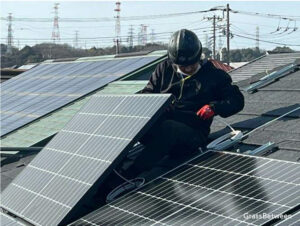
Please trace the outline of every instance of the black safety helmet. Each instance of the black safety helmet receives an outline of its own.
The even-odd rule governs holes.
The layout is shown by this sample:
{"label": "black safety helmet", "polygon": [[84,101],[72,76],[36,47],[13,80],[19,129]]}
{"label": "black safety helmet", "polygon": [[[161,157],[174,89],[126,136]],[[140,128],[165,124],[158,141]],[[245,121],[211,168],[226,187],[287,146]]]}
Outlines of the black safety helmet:
{"label": "black safety helmet", "polygon": [[180,30],[173,33],[170,39],[168,47],[168,56],[172,63],[184,66],[193,64],[200,60],[200,59],[202,52],[202,45],[200,41],[195,33],[189,30],[185,29]]}

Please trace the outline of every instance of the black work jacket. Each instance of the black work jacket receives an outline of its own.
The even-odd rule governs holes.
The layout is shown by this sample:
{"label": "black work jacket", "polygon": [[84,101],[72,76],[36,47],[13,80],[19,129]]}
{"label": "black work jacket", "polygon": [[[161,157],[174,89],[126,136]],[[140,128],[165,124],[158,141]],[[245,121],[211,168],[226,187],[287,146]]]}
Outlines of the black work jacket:
{"label": "black work jacket", "polygon": [[225,71],[218,69],[209,61],[205,61],[201,62],[201,68],[197,73],[184,82],[181,97],[179,100],[181,90],[182,82],[180,82],[182,78],[180,74],[176,72],[172,64],[169,60],[165,60],[158,65],[150,78],[148,83],[141,93],[172,93],[177,99],[174,105],[174,110],[167,116],[170,118],[184,123],[194,128],[201,129],[202,127],[207,136],[209,133],[209,128],[213,119],[203,120],[195,114],[200,108],[207,104],[211,106],[215,113],[215,115],[219,115],[222,117],[228,117],[242,110],[244,106],[244,98],[238,87],[236,85],[232,85],[232,79]]}

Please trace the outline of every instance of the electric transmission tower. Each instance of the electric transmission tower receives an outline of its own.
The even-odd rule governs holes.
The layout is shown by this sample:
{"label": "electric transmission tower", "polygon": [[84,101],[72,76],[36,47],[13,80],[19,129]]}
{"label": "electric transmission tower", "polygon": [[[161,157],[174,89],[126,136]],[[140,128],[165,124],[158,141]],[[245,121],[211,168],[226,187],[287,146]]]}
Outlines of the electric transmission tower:
{"label": "electric transmission tower", "polygon": [[121,2],[117,1],[116,4],[116,8],[113,10],[116,12],[115,29],[115,38],[114,42],[116,43],[116,54],[119,54],[120,52],[120,46],[121,40],[120,35],[121,31],[120,18],[120,13],[121,9],[120,8]]}
{"label": "electric transmission tower", "polygon": [[133,25],[130,25],[129,31],[128,34],[128,40],[127,40],[129,44],[129,48],[133,48],[133,35],[134,33],[133,32],[134,28],[133,30]]}
{"label": "electric transmission tower", "polygon": [[140,27],[140,31],[138,33],[138,44],[139,46],[142,45],[143,31],[143,26],[141,23]]}
{"label": "electric transmission tower", "polygon": [[138,35],[138,44],[141,45],[146,45],[147,41],[147,27],[149,26],[142,24],[140,26],[140,31]]}
{"label": "electric transmission tower", "polygon": [[147,43],[147,27],[149,26],[145,25],[141,25],[144,26],[142,28],[143,34],[142,38],[143,37],[142,41],[143,45],[146,45]]}
{"label": "electric transmission tower", "polygon": [[58,18],[59,20],[58,13],[58,7],[59,3],[55,3],[54,6],[54,19],[53,26],[52,37],[53,43],[55,43],[60,40],[60,34],[59,29]]}
{"label": "electric transmission tower", "polygon": [[259,49],[259,26],[257,26],[256,29],[256,48]]}
{"label": "electric transmission tower", "polygon": [[8,29],[7,44],[7,49],[6,53],[9,54],[13,53],[12,52],[13,39],[12,30],[12,13],[9,13],[8,18]]}
{"label": "electric transmission tower", "polygon": [[154,29],[152,29],[151,36],[151,43],[153,44],[155,40],[155,36]]}
{"label": "electric transmission tower", "polygon": [[77,30],[75,30],[75,34],[74,43],[74,47],[77,48],[78,48],[78,35],[79,31]]}

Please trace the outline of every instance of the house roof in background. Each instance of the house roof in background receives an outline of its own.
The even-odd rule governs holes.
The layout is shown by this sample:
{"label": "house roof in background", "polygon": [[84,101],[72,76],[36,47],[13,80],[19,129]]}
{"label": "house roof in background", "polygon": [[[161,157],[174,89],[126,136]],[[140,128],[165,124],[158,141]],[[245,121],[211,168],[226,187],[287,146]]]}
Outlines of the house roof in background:
{"label": "house roof in background", "polygon": [[17,68],[19,69],[5,68],[1,68],[0,79],[1,79],[0,81],[1,83],[6,81],[28,70],[26,69],[21,69]]}
{"label": "house roof in background", "polygon": [[248,63],[244,65],[229,72],[229,74],[233,77],[235,81],[239,81],[250,78],[250,77],[260,73],[263,73],[271,70],[277,67],[285,65],[293,62],[298,58],[300,58],[300,52],[295,52],[293,53],[277,53],[267,54]]}
{"label": "house roof in background", "polygon": [[234,69],[236,69],[248,63],[249,62],[230,62],[230,66]]}
{"label": "house roof in background", "polygon": [[230,66],[226,64],[225,64],[220,61],[213,59],[208,60],[211,61],[214,65],[216,67],[227,72],[231,71],[231,70],[234,68]]}
{"label": "house roof in background", "polygon": [[26,64],[19,67],[17,68],[19,69],[23,69],[28,70],[38,65],[40,63],[35,63],[33,64]]}

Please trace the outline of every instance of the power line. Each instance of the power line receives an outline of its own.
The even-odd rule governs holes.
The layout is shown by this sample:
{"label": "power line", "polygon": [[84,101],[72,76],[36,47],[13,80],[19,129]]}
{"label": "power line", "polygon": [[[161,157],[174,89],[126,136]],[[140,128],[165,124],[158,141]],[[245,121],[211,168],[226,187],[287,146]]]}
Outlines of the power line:
{"label": "power line", "polygon": [[292,16],[273,14],[268,14],[256,12],[252,12],[237,10],[231,10],[233,9],[229,10],[233,13],[238,13],[246,15],[255,16],[263,17],[274,18],[286,20],[298,20],[296,21],[300,20],[300,16]]}
{"label": "power line", "polygon": [[[84,40],[97,40],[108,39],[112,39],[116,37],[114,36],[99,36],[97,37],[82,37],[79,39]],[[33,40],[42,41],[48,41],[51,39],[43,38],[21,38],[18,40],[28,40],[35,41]],[[212,31],[211,27],[204,27],[200,28],[192,29],[194,31],[200,31],[204,30],[210,32],[208,33],[212,33],[213,29]],[[160,37],[162,35],[170,35],[174,32],[172,31],[167,31],[165,32],[155,33],[156,37]],[[74,40],[74,37],[66,38],[61,37],[60,40]],[[126,38],[129,36],[118,36],[121,38]],[[133,35],[134,38],[136,38],[139,36],[137,35]],[[0,38],[0,39],[4,39],[5,38]],[[141,28],[141,25],[140,26]]]}
{"label": "power line", "polygon": [[[258,41],[268,43],[281,45],[288,46],[300,46],[300,45],[294,44],[289,44],[276,42],[264,40],[259,39]],[[252,40],[256,40],[256,38],[247,37],[242,35],[234,34],[232,35],[243,38]]]}
{"label": "power line", "polygon": [[[155,15],[135,16],[122,17],[122,21],[137,20],[157,19],[173,17],[190,15],[199,14],[215,11],[221,9],[212,8],[211,9],[199,11],[186,12],[180,13],[159,14]],[[108,17],[104,17],[102,18],[60,18],[61,23],[62,22],[104,22],[113,21],[116,19]],[[53,20],[50,18],[14,18],[13,21],[32,22],[50,22]],[[0,20],[2,20],[6,21],[8,19],[4,17],[0,17]]]}
{"label": "power line", "polygon": [[[293,32],[285,33],[280,33],[282,34],[276,33],[278,34],[272,34],[268,33],[262,34],[260,32],[259,36],[261,37],[264,37],[270,39],[275,40],[283,38],[287,39],[286,38],[287,36],[291,36],[292,33],[296,32],[296,30],[293,30]],[[237,32],[244,34],[248,36],[256,37],[256,35],[254,34],[249,33],[238,27],[234,25],[232,25],[232,29]]]}

